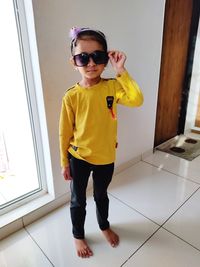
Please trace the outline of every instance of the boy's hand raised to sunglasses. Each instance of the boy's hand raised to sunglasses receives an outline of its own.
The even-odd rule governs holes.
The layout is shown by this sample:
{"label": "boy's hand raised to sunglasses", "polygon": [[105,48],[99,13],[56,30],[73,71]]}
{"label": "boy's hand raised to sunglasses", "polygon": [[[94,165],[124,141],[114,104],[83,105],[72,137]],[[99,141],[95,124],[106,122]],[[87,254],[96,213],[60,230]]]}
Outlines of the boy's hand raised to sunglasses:
{"label": "boy's hand raised to sunglasses", "polygon": [[126,56],[123,52],[119,51],[111,50],[113,51],[109,51],[108,54],[111,64],[113,68],[116,72],[117,75],[119,75],[126,70],[124,66],[126,60]]}

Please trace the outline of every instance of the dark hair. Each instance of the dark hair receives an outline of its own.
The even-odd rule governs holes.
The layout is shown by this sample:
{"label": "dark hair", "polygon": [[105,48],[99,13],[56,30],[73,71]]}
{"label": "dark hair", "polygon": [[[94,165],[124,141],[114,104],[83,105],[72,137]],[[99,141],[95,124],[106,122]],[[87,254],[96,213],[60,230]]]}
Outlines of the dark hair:
{"label": "dark hair", "polygon": [[77,46],[77,42],[80,40],[92,40],[96,41],[102,46],[103,50],[103,51],[107,52],[107,43],[105,35],[100,31],[97,31],[89,29],[84,29],[79,32],[78,32],[76,37],[71,41],[71,53],[73,56],[73,51],[76,46]]}

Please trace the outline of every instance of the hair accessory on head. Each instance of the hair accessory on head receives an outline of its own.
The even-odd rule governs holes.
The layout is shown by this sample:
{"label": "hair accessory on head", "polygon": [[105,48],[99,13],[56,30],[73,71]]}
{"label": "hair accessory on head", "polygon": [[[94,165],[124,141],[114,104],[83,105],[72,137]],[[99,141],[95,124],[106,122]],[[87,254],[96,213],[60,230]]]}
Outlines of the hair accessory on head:
{"label": "hair accessory on head", "polygon": [[73,56],[73,49],[76,45],[77,39],[79,38],[79,34],[81,33],[88,32],[89,36],[92,35],[90,36],[94,35],[96,39],[102,45],[103,49],[103,50],[107,52],[107,44],[105,34],[100,31],[93,29],[92,29],[88,27],[86,28],[74,27],[70,29],[69,36],[71,40],[71,42],[70,47],[71,45],[71,52]]}
{"label": "hair accessory on head", "polygon": [[70,29],[69,36],[70,37],[72,41],[77,38],[77,35],[81,32],[83,28],[75,27],[74,27]]}
{"label": "hair accessory on head", "polygon": [[71,42],[73,42],[77,37],[80,32],[88,31],[92,31],[97,33],[100,34],[105,40],[105,35],[100,31],[89,28],[90,27],[84,28],[77,27],[73,27],[70,29],[69,36],[71,38]]}

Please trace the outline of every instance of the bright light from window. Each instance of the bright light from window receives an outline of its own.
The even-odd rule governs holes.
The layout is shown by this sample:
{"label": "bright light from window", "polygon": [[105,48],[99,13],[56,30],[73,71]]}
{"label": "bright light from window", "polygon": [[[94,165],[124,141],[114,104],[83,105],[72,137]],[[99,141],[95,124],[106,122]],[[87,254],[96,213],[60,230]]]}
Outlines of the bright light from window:
{"label": "bright light from window", "polygon": [[0,30],[1,34],[0,49],[0,103],[0,205],[4,204],[23,195],[35,190],[40,187],[39,183],[35,153],[34,148],[34,142],[30,117],[31,111],[24,79],[20,50],[19,40],[17,30],[15,15],[12,0],[1,0],[0,19]]}

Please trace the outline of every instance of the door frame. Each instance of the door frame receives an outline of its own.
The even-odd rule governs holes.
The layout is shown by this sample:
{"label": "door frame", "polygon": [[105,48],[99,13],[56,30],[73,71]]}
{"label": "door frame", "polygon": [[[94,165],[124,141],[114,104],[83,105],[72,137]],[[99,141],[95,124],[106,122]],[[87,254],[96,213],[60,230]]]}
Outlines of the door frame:
{"label": "door frame", "polygon": [[199,20],[200,8],[199,0],[185,0],[184,2],[181,0],[166,0],[165,11],[163,37],[160,77],[159,86],[157,108],[155,133],[154,146],[155,147],[173,137],[184,132],[189,92],[192,70],[193,59]]}

